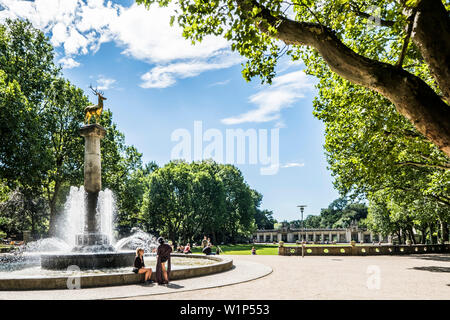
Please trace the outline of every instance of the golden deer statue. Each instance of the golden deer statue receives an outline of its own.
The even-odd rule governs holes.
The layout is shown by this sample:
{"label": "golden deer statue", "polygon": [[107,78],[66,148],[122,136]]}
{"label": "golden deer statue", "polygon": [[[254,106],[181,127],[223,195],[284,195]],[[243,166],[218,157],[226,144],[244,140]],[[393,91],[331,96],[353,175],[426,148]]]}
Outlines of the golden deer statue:
{"label": "golden deer statue", "polygon": [[107,100],[108,99],[103,96],[103,92],[95,89],[90,86],[90,88],[98,98],[98,104],[96,105],[92,105],[85,108],[85,124],[89,124],[90,122],[91,117],[94,116],[97,124],[103,110],[103,100]]}

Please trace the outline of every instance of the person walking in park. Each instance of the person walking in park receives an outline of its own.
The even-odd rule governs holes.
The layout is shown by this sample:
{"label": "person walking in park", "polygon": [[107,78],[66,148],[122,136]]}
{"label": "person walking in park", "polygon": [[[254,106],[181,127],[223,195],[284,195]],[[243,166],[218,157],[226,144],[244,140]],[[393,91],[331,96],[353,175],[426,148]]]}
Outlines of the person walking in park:
{"label": "person walking in park", "polygon": [[151,268],[147,268],[145,267],[144,258],[144,250],[141,248],[137,248],[136,251],[136,256],[135,258],[133,272],[137,274],[140,274],[145,273],[145,277],[143,281],[151,283],[151,278],[152,270]]}
{"label": "person walking in park", "polygon": [[[171,262],[170,255],[172,251],[172,247],[170,245],[166,244],[164,238],[159,237],[157,241],[158,241],[159,245],[157,249],[157,253],[156,274],[156,281],[160,284],[169,284],[169,276],[171,269]],[[167,269],[165,264],[167,261]]]}

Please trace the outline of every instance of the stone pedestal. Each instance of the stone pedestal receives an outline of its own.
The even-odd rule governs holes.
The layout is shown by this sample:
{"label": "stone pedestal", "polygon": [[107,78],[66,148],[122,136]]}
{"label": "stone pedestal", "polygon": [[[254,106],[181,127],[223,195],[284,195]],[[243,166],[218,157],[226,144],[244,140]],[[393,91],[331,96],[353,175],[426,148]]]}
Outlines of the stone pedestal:
{"label": "stone pedestal", "polygon": [[97,193],[100,191],[102,186],[101,181],[101,161],[100,140],[105,136],[106,132],[104,128],[97,124],[90,124],[80,128],[80,135],[85,138],[84,172],[84,187],[86,192]]}
{"label": "stone pedestal", "polygon": [[101,233],[100,227],[101,221],[98,221],[97,208],[99,193],[102,187],[101,178],[101,157],[100,140],[106,135],[106,130],[98,124],[90,124],[80,128],[80,135],[85,138],[84,171],[84,188],[86,192],[86,211],[85,224],[83,233],[76,236],[76,246],[73,251],[83,252],[114,251],[113,247],[109,244],[109,240],[107,236]]}

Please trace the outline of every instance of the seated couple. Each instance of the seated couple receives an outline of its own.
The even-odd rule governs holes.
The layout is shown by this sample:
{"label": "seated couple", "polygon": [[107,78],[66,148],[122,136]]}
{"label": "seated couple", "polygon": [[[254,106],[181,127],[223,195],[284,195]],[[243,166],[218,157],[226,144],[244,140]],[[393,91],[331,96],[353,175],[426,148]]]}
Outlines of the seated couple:
{"label": "seated couple", "polygon": [[[164,239],[161,237],[157,240],[159,244],[156,252],[157,256],[156,269],[156,280],[158,284],[169,284],[169,276],[171,268],[171,263],[170,254],[172,251],[172,247],[165,243]],[[150,283],[152,282],[151,278],[152,270],[151,268],[146,268],[144,262],[144,250],[141,248],[137,248],[136,251],[136,259],[135,257],[133,272],[137,274],[145,274],[144,282]],[[167,261],[167,269],[165,264]]]}
{"label": "seated couple", "polygon": [[190,245],[190,243],[187,244],[187,245],[183,247],[184,246],[180,246],[177,248],[177,252],[179,253],[183,253],[188,254],[192,253]]}

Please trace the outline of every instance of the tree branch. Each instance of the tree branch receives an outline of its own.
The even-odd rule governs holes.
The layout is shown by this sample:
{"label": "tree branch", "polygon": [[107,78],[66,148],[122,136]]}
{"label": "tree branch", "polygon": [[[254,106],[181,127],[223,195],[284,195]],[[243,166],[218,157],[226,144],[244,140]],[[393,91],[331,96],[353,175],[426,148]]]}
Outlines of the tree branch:
{"label": "tree branch", "polygon": [[[373,16],[367,13],[360,10],[354,3],[350,3],[350,7],[351,11],[355,13],[356,15],[367,19],[374,18]],[[377,17],[377,22],[379,22],[381,26],[386,27],[392,27],[395,23],[395,21],[387,20],[382,19]]]}
{"label": "tree branch", "polygon": [[402,67],[404,59],[412,32],[416,11],[414,8],[413,11],[409,18],[408,17],[409,22],[407,26],[406,35],[404,39],[401,52],[397,63],[397,67]]}
{"label": "tree branch", "polygon": [[436,168],[446,170],[450,170],[450,165],[438,165],[422,163],[418,162],[410,161],[405,161],[403,162],[399,162],[395,164],[398,165],[406,165],[419,167],[423,167]]}
{"label": "tree branch", "polygon": [[[319,24],[294,21],[281,16],[275,16],[263,6],[259,5],[257,1],[236,0],[242,11],[247,14],[247,19],[253,19],[251,13],[253,7],[258,7],[261,11],[254,21],[260,30],[274,38],[293,45],[305,45],[315,48],[333,71],[351,82],[376,91],[391,101],[396,107],[397,111],[411,121],[418,131],[430,140],[448,156],[450,155],[450,107],[420,78],[402,69],[389,64],[368,58],[358,54],[343,43],[330,28]],[[277,33],[273,35],[269,30],[269,26],[276,28]]]}
{"label": "tree branch", "polygon": [[441,0],[427,0],[425,1],[420,1],[416,7],[417,13],[414,20],[414,24],[412,38],[415,43],[418,47],[424,59],[429,66],[432,74],[443,93],[446,102],[450,104],[450,17]]}

